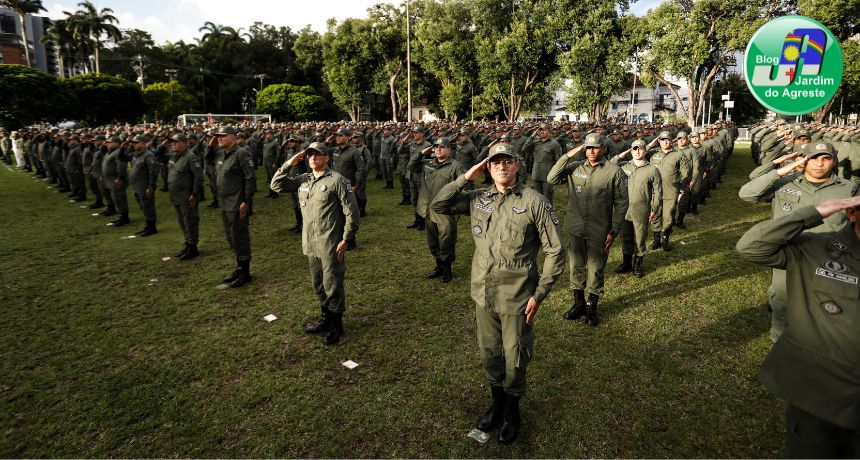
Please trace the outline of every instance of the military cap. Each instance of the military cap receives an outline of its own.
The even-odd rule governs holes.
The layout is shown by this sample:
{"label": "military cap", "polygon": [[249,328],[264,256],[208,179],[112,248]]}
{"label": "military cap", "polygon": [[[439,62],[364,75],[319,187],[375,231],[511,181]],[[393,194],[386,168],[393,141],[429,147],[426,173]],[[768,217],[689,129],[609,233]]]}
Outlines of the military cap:
{"label": "military cap", "polygon": [[363,138],[365,136],[363,131],[357,130],[351,134],[351,137],[361,137]]}
{"label": "military cap", "polygon": [[100,134],[95,137],[95,140],[100,141],[106,141],[107,139],[105,135]]}
{"label": "military cap", "polygon": [[571,131],[575,131],[577,132],[581,131],[581,129],[579,125],[573,125]]}
{"label": "military cap", "polygon": [[612,134],[620,134],[622,133],[621,129],[620,129],[616,127],[616,128],[613,129]]}
{"label": "military cap", "polygon": [[322,132],[315,132],[314,135],[314,137],[319,137],[324,136],[324,133]]}
{"label": "military cap", "polygon": [[682,130],[681,132],[680,130],[676,136],[676,139],[685,138],[689,137],[688,136],[688,134],[684,131]]}
{"label": "military cap", "polygon": [[236,128],[235,128],[231,126],[223,126],[213,135],[217,136],[221,136],[230,135],[236,136],[238,132],[237,132]]}
{"label": "military cap", "polygon": [[238,138],[242,139],[246,139],[247,137],[246,133],[242,132],[239,132],[237,136]]}
{"label": "military cap", "polygon": [[95,137],[92,134],[88,133],[86,133],[80,138],[85,139],[92,139]]}
{"label": "military cap", "polygon": [[413,133],[424,133],[424,131],[425,131],[423,126],[418,125],[413,127],[412,130]]}
{"label": "military cap", "polygon": [[463,128],[459,130],[459,134],[462,135],[468,136],[470,133],[468,129],[464,128]]}
{"label": "military cap", "polygon": [[80,141],[80,137],[77,135],[71,135],[69,138],[69,140]]}
{"label": "military cap", "polygon": [[118,136],[111,136],[109,140],[110,143],[122,143],[122,141],[120,137]]}
{"label": "military cap", "polygon": [[645,149],[646,147],[646,142],[642,140],[637,140],[632,143],[631,148],[640,148]]}
{"label": "military cap", "polygon": [[669,131],[661,131],[658,136],[658,139],[671,139],[671,135]]}
{"label": "military cap", "polygon": [[809,130],[805,128],[801,127],[799,127],[794,129],[794,133],[796,138],[804,137],[811,138],[811,134]]}
{"label": "military cap", "polygon": [[132,142],[147,142],[147,138],[144,136],[140,135],[136,135],[132,140]]}
{"label": "military cap", "polygon": [[449,139],[444,137],[439,137],[434,140],[433,146],[439,146],[447,148],[451,148],[451,143]]}
{"label": "military cap", "polygon": [[169,141],[180,142],[187,142],[188,138],[183,134],[176,134],[169,138],[171,140]]}
{"label": "military cap", "polygon": [[830,143],[822,142],[814,144],[802,144],[806,147],[802,153],[803,156],[810,158],[823,154],[829,155],[835,158],[838,157],[833,147]]}
{"label": "military cap", "polygon": [[351,130],[345,127],[342,127],[337,130],[335,134],[338,135],[352,136],[350,135],[352,134]]}
{"label": "military cap", "polygon": [[699,129],[692,129],[689,135],[691,137],[699,137],[701,133]]}
{"label": "military cap", "polygon": [[313,150],[324,154],[328,154],[328,152],[324,143],[320,142],[313,142],[304,150]]}
{"label": "military cap", "polygon": [[293,134],[292,134],[288,137],[287,141],[292,141],[301,142],[301,139],[297,136]]}
{"label": "military cap", "polygon": [[595,133],[591,133],[586,136],[583,146],[587,148],[590,147],[600,147],[604,144],[604,140],[601,135]]}
{"label": "military cap", "polygon": [[500,156],[509,156],[516,159],[512,144],[500,143],[491,147],[487,159],[489,163],[494,158]]}

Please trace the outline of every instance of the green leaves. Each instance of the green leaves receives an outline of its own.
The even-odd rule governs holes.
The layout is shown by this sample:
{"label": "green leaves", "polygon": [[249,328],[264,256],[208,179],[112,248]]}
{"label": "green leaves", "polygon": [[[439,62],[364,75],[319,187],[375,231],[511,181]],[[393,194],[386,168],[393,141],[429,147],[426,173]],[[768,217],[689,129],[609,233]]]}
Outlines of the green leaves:
{"label": "green leaves", "polygon": [[173,123],[180,114],[191,112],[196,104],[196,98],[182,85],[178,82],[174,81],[168,83],[162,82],[154,83],[147,86],[143,92],[143,96],[147,107],[146,116],[146,120]]}
{"label": "green leaves", "polygon": [[288,84],[276,84],[267,87],[258,93],[256,111],[260,113],[270,113],[276,121],[309,121],[323,119],[326,102],[324,98],[317,94],[311,86],[299,86]]}

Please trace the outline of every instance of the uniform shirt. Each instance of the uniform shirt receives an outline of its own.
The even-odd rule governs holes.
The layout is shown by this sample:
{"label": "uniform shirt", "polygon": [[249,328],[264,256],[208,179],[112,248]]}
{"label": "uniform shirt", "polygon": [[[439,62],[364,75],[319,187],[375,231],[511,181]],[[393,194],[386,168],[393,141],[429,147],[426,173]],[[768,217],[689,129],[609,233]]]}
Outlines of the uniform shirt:
{"label": "uniform shirt", "polygon": [[396,139],[391,135],[380,137],[378,144],[379,144],[379,157],[383,160],[387,161],[391,159],[395,145]]}
{"label": "uniform shirt", "polygon": [[468,138],[467,141],[459,145],[452,156],[464,169],[470,169],[475,164],[478,153],[474,143]]}
{"label": "uniform shirt", "polygon": [[106,154],[102,162],[102,174],[104,177],[108,187],[112,187],[115,180],[119,179],[123,182],[123,186],[127,186],[128,173],[128,169],[125,155],[120,147]]}
{"label": "uniform shirt", "polygon": [[82,153],[81,157],[82,161],[82,172],[88,176],[92,172],[93,158],[95,153],[95,149],[94,145],[90,143],[85,143],[87,144],[82,144]]}
{"label": "uniform shirt", "polygon": [[423,161],[422,163],[423,156],[421,152],[432,145],[426,140],[419,144],[411,140],[408,145],[409,159],[406,168],[409,174],[410,181],[417,182],[420,190],[420,184],[423,179]]}
{"label": "uniform shirt", "polygon": [[262,160],[265,168],[278,168],[284,160],[281,151],[280,144],[277,139],[274,138],[270,141],[263,142],[262,155]]}
{"label": "uniform shirt", "polygon": [[[819,185],[808,182],[802,173],[792,172],[785,176],[779,176],[778,171],[774,170],[753,180],[742,186],[738,193],[739,197],[745,202],[754,203],[764,201],[772,201],[772,218],[777,218],[791,213],[802,207],[819,204],[824,201],[835,198],[847,198],[858,194],[858,184],[854,184],[833,174],[827,182]],[[846,213],[837,213],[824,220],[825,227],[814,230],[819,232],[839,230],[847,221]]]}
{"label": "uniform shirt", "polygon": [[647,222],[649,214],[662,215],[662,181],[659,170],[646,160],[642,166],[637,166],[632,160],[623,161],[617,155],[609,161],[619,166],[626,176],[628,192],[628,208],[625,219],[631,222],[635,220]]}
{"label": "uniform shirt", "polygon": [[431,158],[423,161],[423,178],[418,198],[417,211],[421,217],[428,218],[431,210],[430,206],[437,193],[446,185],[452,182],[466,171],[458,161],[449,158],[445,161],[440,163],[436,158]]}
{"label": "uniform shirt", "polygon": [[569,190],[569,196],[564,228],[569,234],[579,238],[603,242],[610,232],[619,233],[627,212],[628,203],[626,175],[617,165],[607,162],[603,156],[595,167],[586,161],[574,161],[564,154],[552,168],[548,177],[548,182],[557,185],[567,181]]}
{"label": "uniform shirt", "polygon": [[652,151],[649,157],[650,163],[656,166],[660,171],[664,189],[664,199],[672,198],[671,195],[679,193],[681,189],[689,180],[691,173],[691,166],[688,156],[683,152],[674,148],[666,153],[659,148]]}
{"label": "uniform shirt", "polygon": [[336,145],[331,151],[332,169],[349,180],[353,184],[358,186],[359,180],[363,180],[366,174],[366,167],[365,162],[361,155],[361,152],[352,145],[348,145],[344,148]]}
{"label": "uniform shirt", "polygon": [[132,188],[136,194],[143,195],[147,189],[155,190],[157,187],[157,181],[159,170],[158,161],[153,153],[149,149],[145,149],[139,152],[134,152],[131,161],[131,171],[130,176]]}
{"label": "uniform shirt", "polygon": [[78,144],[69,147],[69,152],[66,158],[66,169],[70,174],[74,174],[79,173],[82,169],[82,150],[80,144]]}
{"label": "uniform shirt", "polygon": [[233,212],[239,212],[240,203],[244,202],[251,206],[253,199],[253,195],[256,190],[256,178],[253,160],[248,150],[238,145],[234,145],[230,152],[218,147],[215,164],[215,174],[220,207],[222,211]]}
{"label": "uniform shirt", "polygon": [[177,205],[187,203],[189,197],[193,194],[198,198],[202,196],[203,192],[204,175],[201,161],[187,149],[185,151],[173,154],[168,161],[168,179],[167,179],[171,202]]}
{"label": "uniform shirt", "polygon": [[336,247],[342,241],[354,239],[359,227],[359,209],[349,180],[329,168],[318,178],[311,172],[297,175],[285,164],[275,174],[269,187],[276,192],[297,192],[303,221],[302,232],[302,249],[305,256],[330,259],[336,257]]}
{"label": "uniform shirt", "polygon": [[[475,252],[472,259],[471,296],[478,306],[501,314],[522,315],[529,299],[533,296],[539,304],[545,299],[564,270],[565,256],[559,226],[559,221],[551,204],[539,193],[519,183],[502,193],[493,185],[486,189],[468,190],[469,183],[462,174],[454,182],[444,185],[431,204],[431,209],[438,214],[471,214],[471,223],[475,244]],[[538,274],[537,255],[542,246],[545,256],[542,269]]]}
{"label": "uniform shirt", "polygon": [[793,405],[837,425],[853,429],[860,428],[860,336],[857,332],[857,325],[860,320],[860,244],[853,225],[847,225],[837,232],[813,233],[806,230],[822,226],[822,219],[814,206],[808,206],[780,218],[757,224],[740,239],[736,248],[742,257],[755,263],[786,271],[787,298],[788,302],[786,328],[766,358],[759,373],[759,380],[773,392]]}
{"label": "uniform shirt", "polygon": [[548,138],[544,141],[536,140],[529,141],[523,150],[531,155],[529,155],[533,161],[532,172],[532,178],[536,181],[546,181],[548,173],[552,167],[558,160],[562,154],[560,145],[553,138]]}

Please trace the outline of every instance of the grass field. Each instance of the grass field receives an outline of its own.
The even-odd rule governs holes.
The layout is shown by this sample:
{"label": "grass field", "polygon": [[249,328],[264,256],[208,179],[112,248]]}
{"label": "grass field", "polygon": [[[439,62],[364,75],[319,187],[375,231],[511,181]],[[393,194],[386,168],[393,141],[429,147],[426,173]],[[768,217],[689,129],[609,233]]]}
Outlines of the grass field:
{"label": "grass field", "polygon": [[[483,446],[465,436],[489,402],[489,391],[479,362],[468,277],[473,245],[466,219],[461,220],[454,281],[448,285],[423,279],[432,264],[423,234],[403,228],[411,219],[411,208],[397,205],[399,193],[370,180],[368,217],[360,222],[359,249],[348,254],[346,336],[333,348],[302,332],[302,324],[319,314],[298,236],[286,231],[294,221],[289,197],[268,201],[259,192],[252,221],[253,283],[241,289],[219,291],[214,288],[234,266],[216,211],[201,209],[201,257],[189,262],[161,261],[181,248],[182,237],[165,192],[156,194],[160,233],[148,238],[122,239],[143,226],[140,210],[131,202],[133,225],[117,230],[30,176],[0,166],[0,306],[0,457],[773,457],[782,455],[782,403],[756,382],[756,370],[770,347],[766,292],[770,272],[742,261],[732,250],[743,231],[769,215],[769,207],[744,204],[735,195],[753,165],[747,148],[738,147],[722,184],[698,216],[688,217],[688,230],[675,232],[675,251],[648,254],[644,280],[609,272],[600,328],[562,320],[571,301],[566,272],[538,314],[536,357],[529,370],[529,392],[523,401],[524,428],[516,445],[505,447],[493,440]],[[563,215],[567,194],[559,187],[555,205]],[[618,245],[610,257],[611,269],[620,262]],[[350,358],[361,365],[352,371],[340,365]],[[261,319],[270,312],[281,318],[270,324]],[[257,189],[265,190],[263,171]]]}

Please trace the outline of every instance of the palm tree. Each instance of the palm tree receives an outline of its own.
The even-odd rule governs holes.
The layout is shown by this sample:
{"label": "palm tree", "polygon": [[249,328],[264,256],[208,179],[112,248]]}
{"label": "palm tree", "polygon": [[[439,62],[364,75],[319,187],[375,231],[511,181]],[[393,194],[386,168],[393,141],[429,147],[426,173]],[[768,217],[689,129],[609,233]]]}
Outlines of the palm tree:
{"label": "palm tree", "polygon": [[49,29],[47,29],[41,43],[47,44],[52,43],[56,47],[60,73],[62,77],[66,77],[65,67],[66,59],[72,58],[74,61],[77,50],[74,38],[71,32],[68,28],[66,20],[56,20]]}
{"label": "palm tree", "polygon": [[198,40],[199,44],[203,45],[202,44],[210,40],[215,39],[219,37],[225,33],[225,26],[222,26],[209,21],[206,21],[202,27],[197,30],[200,32],[206,32]]}
{"label": "palm tree", "polygon": [[103,36],[110,40],[117,41],[121,39],[122,35],[120,31],[113,23],[118,23],[118,19],[112,14],[113,10],[109,8],[102,8],[99,12],[96,8],[89,0],[86,0],[78,4],[82,9],[71,15],[68,19],[70,23],[69,28],[77,39],[83,42],[87,42],[92,48],[95,61],[95,74],[100,73],[100,64],[99,53],[103,43],[102,38]]}
{"label": "palm tree", "polygon": [[31,61],[26,31],[25,18],[25,14],[35,14],[44,11],[48,11],[44,7],[41,0],[0,0],[0,6],[2,6],[13,10],[17,12],[19,16],[21,25],[21,37],[24,49],[26,62],[27,66],[31,66]]}

